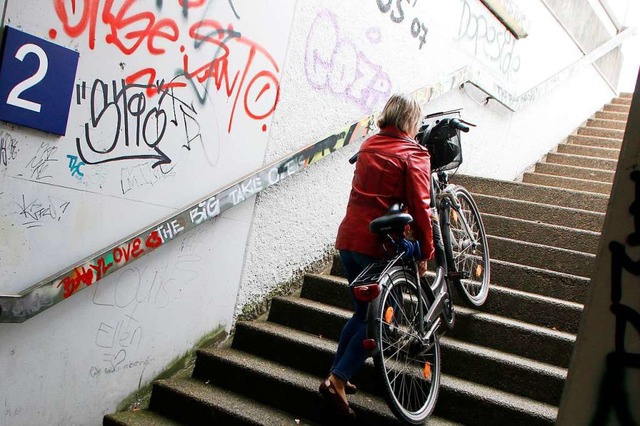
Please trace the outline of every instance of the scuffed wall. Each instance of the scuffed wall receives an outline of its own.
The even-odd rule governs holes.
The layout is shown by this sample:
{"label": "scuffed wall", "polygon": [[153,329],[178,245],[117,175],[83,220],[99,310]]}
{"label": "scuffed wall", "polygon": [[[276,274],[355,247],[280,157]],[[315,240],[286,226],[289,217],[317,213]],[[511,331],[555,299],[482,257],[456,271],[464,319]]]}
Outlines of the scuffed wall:
{"label": "scuffed wall", "polygon": [[[516,93],[526,90],[579,58],[580,53],[539,2],[507,2],[531,36],[517,42],[477,0],[417,1],[368,0],[364,2],[214,0],[135,2],[127,0],[38,0],[34,2],[8,1],[6,23],[80,52],[67,135],[59,137],[0,122],[0,292],[16,293],[269,162],[319,140],[381,108],[391,92],[416,90],[435,83],[461,67],[473,64]],[[159,248],[22,324],[0,324],[0,426],[97,424],[127,396],[147,383],[214,329],[230,330],[237,315],[247,306],[264,302],[264,298],[305,268],[328,256],[346,204],[353,168],[346,160],[360,145],[355,142],[252,198],[250,192],[239,194],[239,205],[186,234],[178,226],[157,230],[164,243]],[[613,95],[594,70],[589,69],[515,114],[494,101],[479,106],[463,89],[455,89],[427,105],[425,112],[464,107],[464,116],[480,126],[464,138],[465,173],[513,180]],[[104,257],[103,267],[138,252],[133,246]]]}

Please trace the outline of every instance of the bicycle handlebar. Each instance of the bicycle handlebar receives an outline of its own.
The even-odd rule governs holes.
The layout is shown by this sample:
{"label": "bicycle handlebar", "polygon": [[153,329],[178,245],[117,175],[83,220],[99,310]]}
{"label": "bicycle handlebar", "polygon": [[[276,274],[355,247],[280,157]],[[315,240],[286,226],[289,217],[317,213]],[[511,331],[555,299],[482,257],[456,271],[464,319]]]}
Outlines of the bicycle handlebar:
{"label": "bicycle handlebar", "polygon": [[454,118],[450,120],[449,125],[460,130],[465,133],[469,132],[470,128],[470,127],[465,124],[462,123],[459,119],[455,118]]}

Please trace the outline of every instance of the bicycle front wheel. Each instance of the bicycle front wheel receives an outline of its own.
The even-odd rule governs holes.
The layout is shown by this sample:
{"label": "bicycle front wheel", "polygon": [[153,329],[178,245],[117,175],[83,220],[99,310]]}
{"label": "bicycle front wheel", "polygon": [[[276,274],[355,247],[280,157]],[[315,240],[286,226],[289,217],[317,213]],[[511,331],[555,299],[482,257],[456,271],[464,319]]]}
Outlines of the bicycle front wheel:
{"label": "bicycle front wheel", "polygon": [[376,317],[378,321],[375,327],[375,337],[379,350],[374,357],[374,363],[383,383],[386,401],[396,417],[410,424],[421,424],[433,411],[438,395],[440,379],[440,348],[438,338],[435,332],[430,342],[424,342],[419,323],[420,319],[419,302],[423,303],[423,316],[427,311],[427,301],[422,290],[415,282],[415,278],[401,268],[390,273],[381,293]]}
{"label": "bicycle front wheel", "polygon": [[450,226],[449,232],[443,232],[443,237],[448,267],[450,271],[458,272],[454,276],[453,281],[459,293],[469,306],[481,306],[486,300],[489,292],[490,272],[490,263],[489,252],[485,230],[479,211],[471,195],[464,187],[456,186],[455,191],[456,197],[460,205],[460,210],[451,209],[449,220]]}

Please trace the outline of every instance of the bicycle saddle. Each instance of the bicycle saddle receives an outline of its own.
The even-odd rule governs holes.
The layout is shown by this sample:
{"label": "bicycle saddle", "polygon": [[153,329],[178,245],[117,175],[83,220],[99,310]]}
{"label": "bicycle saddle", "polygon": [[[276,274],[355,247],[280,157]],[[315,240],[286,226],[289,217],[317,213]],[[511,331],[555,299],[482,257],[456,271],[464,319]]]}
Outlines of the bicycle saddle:
{"label": "bicycle saddle", "polygon": [[403,232],[406,225],[413,221],[413,219],[411,215],[407,213],[403,213],[400,204],[394,204],[385,215],[377,218],[370,222],[369,228],[371,232],[378,234],[384,234],[392,232]]}

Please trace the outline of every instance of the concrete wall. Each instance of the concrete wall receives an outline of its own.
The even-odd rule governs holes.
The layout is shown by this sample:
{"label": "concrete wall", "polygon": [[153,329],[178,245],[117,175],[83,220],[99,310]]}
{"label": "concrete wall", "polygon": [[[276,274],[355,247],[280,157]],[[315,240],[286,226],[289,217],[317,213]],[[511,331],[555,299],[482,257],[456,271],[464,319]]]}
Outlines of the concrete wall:
{"label": "concrete wall", "polygon": [[640,387],[638,359],[640,355],[640,295],[638,259],[640,241],[638,225],[639,213],[637,208],[640,180],[638,161],[640,154],[640,84],[636,84],[626,129],[597,255],[598,262],[593,269],[588,295],[558,415],[557,424],[561,426],[578,424],[611,425],[638,424],[640,420]]}
{"label": "concrete wall", "polygon": [[[462,66],[474,65],[515,93],[522,92],[578,59],[581,54],[539,1],[510,4],[526,25],[529,37],[517,42],[477,0],[399,2],[285,1],[259,11],[251,1],[191,2],[192,9],[178,8],[174,2],[136,2],[128,13],[146,12],[155,19],[172,19],[181,34],[177,41],[155,40],[168,51],[165,55],[152,55],[144,42],[136,54],[127,55],[104,37],[114,29],[97,16],[95,46],[91,48],[91,25],[84,32],[72,31],[82,20],[82,6],[97,11],[107,3],[97,0],[8,2],[6,22],[42,38],[54,37],[56,42],[81,52],[77,81],[120,80],[134,72],[151,68],[167,81],[176,76],[184,58],[183,45],[188,54],[203,59],[188,36],[190,27],[201,18],[216,19],[259,44],[275,58],[277,69],[270,69],[277,81],[261,85],[265,90],[279,88],[276,110],[259,119],[248,113],[238,115],[232,132],[227,126],[233,99],[224,89],[194,92],[189,85],[178,89],[186,105],[195,105],[204,142],[190,150],[176,146],[176,167],[168,178],[142,159],[82,165],[83,179],[73,175],[67,155],[79,155],[76,139],[82,137],[89,109],[73,99],[68,134],[60,139],[12,124],[0,124],[1,139],[7,141],[0,165],[0,275],[2,292],[17,292],[158,218],[258,167],[318,140],[380,108],[392,92],[413,90],[431,85]],[[298,275],[302,269],[328,256],[346,204],[353,167],[346,160],[360,145],[355,143],[251,198],[195,230],[172,239],[158,249],[23,324],[0,324],[0,426],[100,424],[102,414],[113,411],[126,396],[147,384],[176,359],[189,352],[200,339],[218,329],[230,331],[237,316]],[[481,93],[456,89],[427,104],[425,112],[464,107],[464,117],[479,125],[463,139],[465,160],[461,173],[513,180],[614,95],[591,67],[516,113],[493,101],[478,106],[469,95],[480,98]],[[66,217],[38,216],[45,225],[29,229],[16,206],[23,195],[41,200],[60,199],[71,203]],[[134,191],[122,194],[122,169],[136,169],[149,179]],[[37,163],[42,157],[58,160],[48,163],[50,178],[37,179]],[[220,148],[215,166],[206,161],[208,142]],[[70,10],[65,26],[54,6]],[[247,57],[229,59],[234,72]]]}

